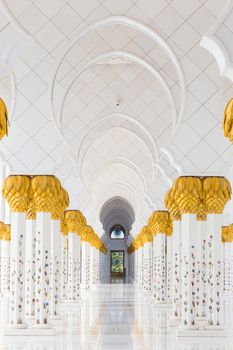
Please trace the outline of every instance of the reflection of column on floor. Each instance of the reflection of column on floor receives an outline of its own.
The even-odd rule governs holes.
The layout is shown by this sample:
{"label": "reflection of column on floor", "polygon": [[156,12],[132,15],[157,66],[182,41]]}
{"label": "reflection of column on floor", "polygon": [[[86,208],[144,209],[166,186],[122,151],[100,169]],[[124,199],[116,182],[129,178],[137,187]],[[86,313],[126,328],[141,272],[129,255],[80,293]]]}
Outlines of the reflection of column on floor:
{"label": "reflection of column on floor", "polygon": [[167,302],[166,288],[167,284],[166,275],[166,244],[167,236],[171,237],[172,231],[172,222],[168,211],[160,210],[152,213],[148,221],[148,225],[150,229],[153,236],[153,294],[153,299],[155,303],[163,304]]}

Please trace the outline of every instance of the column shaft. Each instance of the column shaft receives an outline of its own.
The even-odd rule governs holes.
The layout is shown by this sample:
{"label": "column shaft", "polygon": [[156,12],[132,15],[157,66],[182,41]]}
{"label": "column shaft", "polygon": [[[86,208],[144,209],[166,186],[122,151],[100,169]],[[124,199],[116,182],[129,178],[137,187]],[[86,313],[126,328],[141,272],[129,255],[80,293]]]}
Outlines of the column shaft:
{"label": "column shaft", "polygon": [[80,298],[80,236],[79,236],[75,233],[69,233],[68,240],[69,238],[69,243],[68,264],[68,300],[72,302],[77,302]]}
{"label": "column shaft", "polygon": [[11,326],[19,328],[25,327],[25,297],[24,270],[24,261],[25,239],[26,213],[12,212],[11,215],[11,239],[10,250],[11,254],[10,279],[10,322]]}
{"label": "column shaft", "polygon": [[54,318],[59,317],[60,312],[59,309],[59,287],[61,275],[61,260],[60,256],[61,246],[61,238],[62,238],[60,230],[60,220],[51,220],[51,243],[50,272],[50,314],[51,318]]}
{"label": "column shaft", "polygon": [[50,269],[50,243],[51,221],[51,214],[44,212],[38,212],[36,220],[36,275],[35,298],[35,320],[37,325],[43,327],[48,325],[49,305],[49,291]]}
{"label": "column shaft", "polygon": [[26,223],[26,259],[25,257],[26,263],[26,279],[25,283],[26,289],[25,297],[26,305],[26,316],[35,316],[35,263],[36,255],[35,257],[36,251],[36,221],[34,220],[27,220]]}

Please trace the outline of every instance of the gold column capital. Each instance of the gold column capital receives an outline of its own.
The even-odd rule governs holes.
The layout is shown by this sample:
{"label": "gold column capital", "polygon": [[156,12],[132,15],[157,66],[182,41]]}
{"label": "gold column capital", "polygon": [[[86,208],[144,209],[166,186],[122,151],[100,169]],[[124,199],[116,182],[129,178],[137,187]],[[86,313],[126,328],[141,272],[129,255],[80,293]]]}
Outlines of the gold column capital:
{"label": "gold column capital", "polygon": [[148,221],[148,225],[153,235],[160,233],[163,233],[167,235],[167,236],[171,236],[173,230],[173,226],[171,218],[169,212],[164,210],[159,210],[152,213]]}
{"label": "gold column capital", "polygon": [[146,243],[152,243],[153,241],[153,236],[149,226],[144,226],[141,230],[139,234],[141,237],[143,244],[144,245]]}
{"label": "gold column capital", "polygon": [[68,230],[68,232],[73,232],[81,236],[82,236],[82,232],[84,228],[86,225],[86,220],[82,213],[78,210],[68,210],[66,211],[65,212],[65,222],[67,226]]}
{"label": "gold column capital", "polygon": [[233,142],[233,99],[230,99],[225,108],[223,118],[223,124],[222,124],[224,131],[224,136],[228,138],[229,138],[230,141]]}
{"label": "gold column capital", "polygon": [[90,243],[92,239],[94,234],[94,231],[92,227],[93,226],[87,225],[85,226],[84,226],[82,231],[81,238],[82,242],[88,242]]}
{"label": "gold column capital", "polygon": [[61,189],[61,184],[59,180],[55,176],[51,175],[38,175],[33,177],[31,181],[34,203],[36,212],[48,212],[52,213],[54,206],[58,202]]}
{"label": "gold column capital", "polygon": [[31,200],[30,200],[27,212],[27,220],[36,220],[36,214],[34,202],[32,197]]}
{"label": "gold column capital", "polygon": [[52,214],[52,220],[62,220],[64,216],[64,211],[69,205],[69,197],[68,193],[62,186],[58,194],[58,197],[56,197],[56,201],[53,206],[51,214]]}
{"label": "gold column capital", "polygon": [[2,240],[6,232],[6,227],[5,223],[4,223],[0,221],[0,240]]}
{"label": "gold column capital", "polygon": [[232,243],[233,241],[233,224],[228,225],[230,226],[222,226],[222,242],[225,243]]}
{"label": "gold column capital", "polygon": [[11,239],[11,225],[9,224],[4,225],[6,226],[5,234],[4,235],[2,239],[8,241],[12,240]]}
{"label": "gold column capital", "polygon": [[8,136],[8,129],[9,125],[8,114],[7,108],[5,103],[0,97],[0,141],[5,135]]}
{"label": "gold column capital", "polygon": [[176,203],[174,195],[172,189],[171,189],[166,193],[164,202],[165,206],[169,211],[171,219],[174,221],[181,221],[181,214],[180,209],[177,203]]}
{"label": "gold column capital", "polygon": [[181,176],[174,181],[172,189],[175,201],[177,203],[181,213],[182,214],[184,213],[193,214],[197,213],[201,201],[202,193],[202,182],[200,178],[201,177],[189,176]]}
{"label": "gold column capital", "polygon": [[9,175],[5,180],[3,184],[2,191],[3,196],[8,202],[12,212],[27,212],[31,197],[31,179],[29,176],[23,175]]}
{"label": "gold column capital", "polygon": [[60,223],[60,229],[63,236],[67,236],[69,232],[68,228],[65,222],[64,217],[63,218]]}
{"label": "gold column capital", "polygon": [[203,178],[203,202],[209,214],[222,214],[225,206],[227,202],[231,197],[231,186],[228,180],[224,177],[218,176],[220,177],[213,176],[211,177],[207,177]]}

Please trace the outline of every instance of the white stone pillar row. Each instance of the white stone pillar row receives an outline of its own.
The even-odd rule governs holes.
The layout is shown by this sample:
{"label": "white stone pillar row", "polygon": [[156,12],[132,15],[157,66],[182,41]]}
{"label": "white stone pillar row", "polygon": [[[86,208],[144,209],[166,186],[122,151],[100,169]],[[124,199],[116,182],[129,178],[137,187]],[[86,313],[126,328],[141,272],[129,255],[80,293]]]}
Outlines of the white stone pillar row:
{"label": "white stone pillar row", "polygon": [[81,242],[82,256],[82,261],[81,265],[82,271],[82,291],[87,293],[90,289],[90,252],[91,246],[89,242],[94,232],[92,227],[88,225],[83,230],[81,237],[82,243]]}
{"label": "white stone pillar row", "polygon": [[233,224],[232,224],[228,226],[222,226],[222,235],[223,249],[224,259],[223,257],[224,265],[224,292],[225,296],[232,296],[233,294],[233,267],[232,269],[233,263]]}
{"label": "white stone pillar row", "polygon": [[167,303],[172,303],[172,275],[173,271],[172,260],[172,235],[170,234],[168,235],[166,235],[166,295]]}
{"label": "white stone pillar row", "polygon": [[196,234],[196,248],[197,246],[196,253],[195,268],[196,276],[195,287],[196,305],[195,310],[197,323],[201,324],[206,322],[206,292],[207,294],[206,285],[207,281],[206,268],[206,261],[207,257],[206,252],[207,247],[206,246],[206,237],[207,233],[206,224],[206,211],[202,204],[199,207],[197,214],[197,220],[196,227],[197,225]]}
{"label": "white stone pillar row", "polygon": [[159,210],[152,213],[148,221],[148,225],[153,235],[153,290],[152,297],[157,306],[167,304],[167,297],[166,292],[167,288],[166,269],[166,235],[169,236],[172,234],[172,223],[169,212],[164,210]]}
{"label": "white stone pillar row", "polygon": [[[169,321],[169,326],[176,326],[180,323],[181,315],[181,297],[182,293],[181,286],[181,245],[180,246],[181,238],[181,217],[179,215],[175,218],[174,216],[173,226],[172,243],[172,315]],[[180,217],[180,221],[179,218]]]}
{"label": "white stone pillar row", "polygon": [[43,329],[51,329],[52,327],[49,323],[49,316],[51,299],[50,288],[51,281],[50,277],[51,237],[51,214],[55,206],[59,202],[61,187],[60,181],[55,176],[45,175],[41,175],[32,177],[32,189],[36,215],[36,249],[35,294],[35,327]]}
{"label": "white stone pillar row", "polygon": [[142,238],[143,243],[144,243],[142,248],[143,252],[143,288],[144,292],[148,292],[151,293],[152,283],[152,244],[153,238],[151,234],[150,230],[148,226],[144,226],[140,232],[139,234]]}
{"label": "white stone pillar row", "polygon": [[92,289],[93,285],[94,287],[95,279],[95,271],[96,273],[95,264],[95,251],[94,251],[95,249],[93,245],[91,243],[90,248],[90,288]]}
{"label": "white stone pillar row", "polygon": [[97,236],[96,232],[92,242],[93,247],[94,261],[93,278],[93,285],[95,285],[99,284],[99,275],[100,271],[99,260],[99,245],[101,242],[98,235]]}
{"label": "white stone pillar row", "polygon": [[50,261],[50,318],[52,322],[61,319],[61,316],[59,306],[59,297],[61,285],[61,257],[62,237],[61,233],[62,227],[62,220],[64,220],[64,211],[69,204],[69,196],[67,191],[63,188],[61,188],[58,195],[57,200],[52,210],[51,223],[51,245],[50,254],[51,252]]}
{"label": "white stone pillar row", "polygon": [[3,297],[8,297],[10,292],[10,250],[11,230],[11,225],[7,224],[5,226],[5,230],[2,236],[2,266],[1,281],[2,291]]}
{"label": "white stone pillar row", "polygon": [[61,231],[62,235],[61,240],[61,267],[60,286],[60,302],[62,302],[67,299],[68,273],[68,229],[64,222],[64,220],[61,224]]}
{"label": "white stone pillar row", "polygon": [[143,244],[141,240],[138,242],[140,242],[138,246],[138,283],[140,287],[142,287],[143,279]]}
{"label": "white stone pillar row", "polygon": [[203,191],[204,203],[207,210],[207,227],[209,238],[207,243],[208,249],[208,271],[207,269],[208,277],[208,287],[207,313],[208,329],[221,331],[224,327],[223,292],[223,267],[222,226],[223,220],[222,215],[225,206],[231,195],[231,186],[227,179],[223,177],[208,177],[203,179]]}
{"label": "white stone pillar row", "polygon": [[60,219],[57,218],[60,216],[56,216],[55,217],[53,213],[51,223],[51,232],[50,263],[50,318],[52,322],[52,320],[61,319],[59,307],[59,295],[60,289],[61,267],[60,253],[61,251],[61,243],[62,239],[61,232],[61,224]]}
{"label": "white stone pillar row", "polygon": [[2,240],[5,233],[6,229],[5,223],[0,221],[0,278],[1,276],[0,281],[0,296],[2,296],[3,295],[2,290],[2,277],[1,277],[3,273],[2,260]]}
{"label": "white stone pillar row", "polygon": [[198,232],[197,215],[201,204],[202,196],[202,182],[199,177],[183,176],[175,180],[170,195],[170,201],[177,203],[178,209],[182,216],[181,229],[181,258],[182,262],[181,269],[181,289],[182,293],[181,300],[181,322],[176,335],[181,336],[186,335],[188,331],[196,330],[198,327],[196,323],[196,279],[197,275],[196,267],[197,249],[201,249],[200,245],[197,248],[197,235],[201,233]]}
{"label": "white stone pillar row", "polygon": [[165,207],[169,210],[170,216],[173,221],[173,233],[171,237],[172,239],[172,289],[171,293],[172,295],[172,314],[170,318],[168,323],[171,327],[179,325],[181,318],[181,303],[182,299],[181,276],[181,266],[182,262],[181,245],[181,214],[180,209],[178,205],[175,200],[173,189],[170,189],[167,193],[165,197]]}
{"label": "white stone pillar row", "polygon": [[3,195],[8,202],[11,209],[11,235],[10,252],[11,256],[10,277],[10,302],[9,325],[10,329],[26,328],[25,319],[25,281],[24,277],[25,261],[25,241],[26,219],[26,214],[30,200],[31,190],[31,181],[30,177],[22,175],[18,175],[16,176],[10,176],[5,179],[2,191]]}
{"label": "white stone pillar row", "polygon": [[184,213],[182,216],[182,230],[181,234],[182,246],[182,264],[181,268],[182,276],[182,296],[181,327],[191,329],[197,329],[196,320],[196,281],[196,276],[195,272],[196,264],[196,245],[197,223],[196,214]]}
{"label": "white stone pillar row", "polygon": [[68,237],[68,303],[76,303],[80,301],[81,293],[80,289],[81,275],[80,277],[81,272],[80,268],[81,260],[81,236],[83,228],[86,224],[86,220],[80,211],[76,210],[67,210],[65,213],[65,221],[69,232]]}
{"label": "white stone pillar row", "polygon": [[27,214],[25,242],[26,242],[26,249],[25,260],[26,264],[25,269],[25,299],[26,307],[25,305],[26,318],[35,318],[35,277],[36,255],[36,215],[33,200],[31,200],[28,210]]}

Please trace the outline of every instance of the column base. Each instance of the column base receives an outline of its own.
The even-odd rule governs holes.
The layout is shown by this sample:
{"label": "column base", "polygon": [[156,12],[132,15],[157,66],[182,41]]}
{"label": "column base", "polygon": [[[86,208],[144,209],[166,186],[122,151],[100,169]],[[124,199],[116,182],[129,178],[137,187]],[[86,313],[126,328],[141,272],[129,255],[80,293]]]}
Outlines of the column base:
{"label": "column base", "polygon": [[207,325],[207,318],[205,317],[196,317],[196,322],[198,326],[202,326],[206,328],[205,326]]}
{"label": "column base", "polygon": [[178,317],[172,316],[168,321],[168,327],[178,327],[180,325],[181,319]]}
{"label": "column base", "polygon": [[167,301],[163,302],[159,302],[155,301],[152,299],[152,307],[159,308],[171,308],[172,306],[172,304],[165,302]]}
{"label": "column base", "polygon": [[176,333],[177,337],[225,337],[229,335],[229,331],[228,333],[223,326],[206,326],[202,327],[196,326],[190,326],[184,327],[186,326],[181,326],[177,329]]}
{"label": "column base", "polygon": [[49,323],[50,322],[52,326],[56,327],[63,326],[64,324],[64,322],[61,316],[59,315],[55,316],[51,316],[49,319]]}
{"label": "column base", "polygon": [[64,308],[73,308],[80,307],[81,305],[81,303],[82,299],[80,298],[76,301],[71,301],[67,300],[63,302],[62,306],[62,310]]}
{"label": "column base", "polygon": [[55,335],[55,329],[51,328],[37,328],[33,327],[25,328],[17,328],[5,327],[3,330],[3,335],[6,336],[48,336]]}

